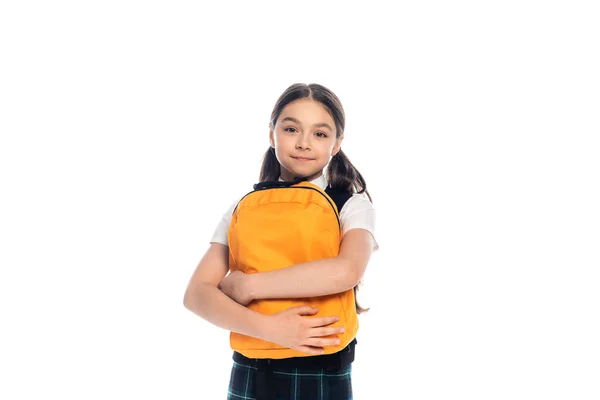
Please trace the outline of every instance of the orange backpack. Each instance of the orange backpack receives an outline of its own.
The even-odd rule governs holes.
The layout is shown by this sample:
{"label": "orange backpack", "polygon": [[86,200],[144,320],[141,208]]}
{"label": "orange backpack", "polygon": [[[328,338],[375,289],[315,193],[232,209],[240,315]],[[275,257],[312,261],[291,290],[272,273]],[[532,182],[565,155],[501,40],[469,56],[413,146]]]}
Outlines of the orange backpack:
{"label": "orange backpack", "polygon": [[[266,272],[318,259],[336,257],[339,253],[342,234],[338,211],[352,194],[327,187],[326,191],[304,179],[288,182],[265,182],[254,185],[254,190],[243,197],[234,210],[228,233],[230,271],[240,270],[246,273]],[[294,306],[307,305],[318,308],[318,313],[313,317],[339,316],[340,320],[331,326],[345,326],[345,332],[337,336],[340,340],[339,346],[325,346],[325,354],[337,353],[353,342],[359,327],[353,288],[344,292],[311,298],[254,300],[247,307],[265,315],[275,314]],[[230,336],[231,348],[249,358],[269,358],[276,359],[309,356],[308,354],[252,337],[231,331]]]}

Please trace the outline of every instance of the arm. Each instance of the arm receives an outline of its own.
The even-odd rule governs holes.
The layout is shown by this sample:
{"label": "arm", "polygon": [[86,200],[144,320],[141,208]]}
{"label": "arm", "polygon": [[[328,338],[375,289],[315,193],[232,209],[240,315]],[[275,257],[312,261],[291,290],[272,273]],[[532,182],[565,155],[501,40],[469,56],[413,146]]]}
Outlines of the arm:
{"label": "arm", "polygon": [[269,272],[244,275],[240,286],[250,299],[291,298],[313,297],[343,292],[352,288],[358,284],[363,275],[372,253],[373,243],[371,233],[364,229],[352,229],[344,235],[341,245],[339,255],[335,257],[307,262]]}
{"label": "arm", "polygon": [[212,243],[200,262],[190,280],[184,296],[184,307],[211,323],[224,329],[254,337],[263,339],[265,334],[264,329],[266,325],[266,316],[251,310],[235,302],[217,288],[218,284],[228,271],[228,247],[219,243]]}
{"label": "arm", "polygon": [[273,315],[264,315],[251,310],[237,303],[218,289],[217,285],[228,272],[228,247],[219,243],[212,243],[210,247],[200,262],[189,283],[184,296],[184,306],[188,309],[209,322],[224,329],[254,337],[310,354],[323,354],[325,346],[337,345],[340,341],[334,335],[343,332],[343,327],[337,326],[328,326],[340,320],[338,316],[316,317],[308,317],[316,314],[318,310],[307,305],[303,306],[293,307]]}

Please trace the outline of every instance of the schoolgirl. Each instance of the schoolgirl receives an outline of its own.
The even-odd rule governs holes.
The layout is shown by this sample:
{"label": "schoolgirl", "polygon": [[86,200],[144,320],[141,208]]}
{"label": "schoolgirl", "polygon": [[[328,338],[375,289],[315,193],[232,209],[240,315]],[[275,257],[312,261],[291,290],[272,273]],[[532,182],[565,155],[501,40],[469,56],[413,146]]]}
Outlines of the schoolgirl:
{"label": "schoolgirl", "polygon": [[215,325],[231,331],[231,346],[234,352],[227,399],[311,399],[352,399],[351,375],[359,314],[364,311],[356,301],[356,288],[363,275],[371,255],[378,247],[374,237],[375,213],[364,179],[341,150],[345,124],[345,114],[338,97],[325,86],[314,84],[291,84],[277,100],[269,124],[269,148],[266,153],[255,190],[236,200],[224,214],[210,241],[210,246],[190,279],[184,298],[186,308]]}

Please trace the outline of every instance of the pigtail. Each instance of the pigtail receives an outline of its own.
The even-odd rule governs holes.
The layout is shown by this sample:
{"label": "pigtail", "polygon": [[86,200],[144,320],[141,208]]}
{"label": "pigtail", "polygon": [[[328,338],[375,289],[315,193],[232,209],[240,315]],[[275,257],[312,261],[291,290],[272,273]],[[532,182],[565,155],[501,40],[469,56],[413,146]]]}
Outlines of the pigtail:
{"label": "pigtail", "polygon": [[361,307],[357,300],[357,296],[358,286],[359,285],[363,282],[362,281],[352,289],[354,290],[355,306],[357,314],[360,314],[366,312],[370,310],[370,308],[365,308]]}
{"label": "pigtail", "polygon": [[370,201],[372,202],[371,196],[366,189],[366,183],[363,177],[350,161],[342,150],[340,149],[336,155],[332,157],[326,171],[328,183],[334,188],[338,188],[346,190],[352,193],[366,193]]}
{"label": "pigtail", "polygon": [[269,148],[264,155],[259,177],[259,182],[272,181],[277,181],[280,175],[280,165],[276,157],[275,150],[273,147],[269,147]]}
{"label": "pigtail", "polygon": [[[372,202],[370,195],[366,189],[366,182],[360,173],[350,161],[341,149],[332,157],[326,171],[330,187],[343,189],[352,193],[365,193]],[[364,308],[360,306],[357,300],[357,296],[358,284],[354,288],[355,307],[358,315],[369,310],[369,308]],[[361,281],[359,285],[363,282]]]}

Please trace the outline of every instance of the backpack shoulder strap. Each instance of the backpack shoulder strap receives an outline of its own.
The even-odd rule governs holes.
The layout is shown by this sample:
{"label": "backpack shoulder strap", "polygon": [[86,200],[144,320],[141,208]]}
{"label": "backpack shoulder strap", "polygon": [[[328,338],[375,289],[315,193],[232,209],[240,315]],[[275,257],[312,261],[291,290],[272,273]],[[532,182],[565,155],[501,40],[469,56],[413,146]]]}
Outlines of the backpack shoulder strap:
{"label": "backpack shoulder strap", "polygon": [[337,188],[333,188],[328,185],[325,191],[334,201],[336,205],[338,210],[338,214],[340,213],[345,203],[352,197],[352,193],[345,189]]}

